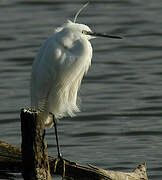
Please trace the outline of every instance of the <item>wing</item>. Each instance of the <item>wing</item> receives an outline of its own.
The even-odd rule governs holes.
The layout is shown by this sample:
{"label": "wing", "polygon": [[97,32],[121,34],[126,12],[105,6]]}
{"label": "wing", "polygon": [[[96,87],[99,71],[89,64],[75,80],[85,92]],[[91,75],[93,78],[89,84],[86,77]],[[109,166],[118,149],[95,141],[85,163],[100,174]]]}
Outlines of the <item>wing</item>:
{"label": "wing", "polygon": [[[67,71],[71,72],[70,71],[70,65],[74,63],[76,59],[76,57],[63,45],[59,43],[56,39],[56,35],[54,35],[48,39],[42,46],[39,51],[33,63],[32,67],[31,88],[31,104],[32,108],[37,109],[42,111],[47,109],[48,98],[51,92],[52,91],[53,91],[53,95],[56,88],[56,87],[61,89],[65,84],[66,84],[68,75]],[[55,99],[52,100],[55,101]]]}
{"label": "wing", "polygon": [[31,104],[32,108],[36,109],[43,110],[46,108],[47,101],[48,99],[48,95],[50,91],[52,84],[55,83],[56,75],[57,63],[57,59],[56,46],[57,46],[56,42],[49,38],[43,45],[40,49],[33,63],[32,68],[31,87]]}

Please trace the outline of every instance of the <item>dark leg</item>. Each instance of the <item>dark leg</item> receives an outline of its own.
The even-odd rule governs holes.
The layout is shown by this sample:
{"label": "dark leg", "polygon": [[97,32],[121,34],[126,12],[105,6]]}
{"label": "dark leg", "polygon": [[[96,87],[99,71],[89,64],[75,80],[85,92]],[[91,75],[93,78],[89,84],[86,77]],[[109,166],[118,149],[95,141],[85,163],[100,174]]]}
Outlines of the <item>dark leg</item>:
{"label": "dark leg", "polygon": [[56,142],[58,154],[58,158],[61,159],[62,159],[62,155],[61,155],[59,143],[58,138],[57,129],[57,125],[56,120],[54,115],[52,113],[53,118],[54,128],[55,130]]}

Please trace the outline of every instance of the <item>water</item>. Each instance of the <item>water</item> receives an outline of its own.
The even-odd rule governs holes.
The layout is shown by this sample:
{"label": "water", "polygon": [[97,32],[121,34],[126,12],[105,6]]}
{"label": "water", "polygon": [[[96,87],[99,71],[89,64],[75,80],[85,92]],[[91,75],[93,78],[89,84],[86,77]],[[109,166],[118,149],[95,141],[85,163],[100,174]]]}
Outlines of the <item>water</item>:
{"label": "water", "polygon": [[[105,169],[110,169],[127,171],[131,171],[139,164],[143,162],[147,163],[149,179],[158,180],[162,180],[162,131],[161,127],[162,123],[162,83],[161,79],[162,75],[162,40],[161,33],[162,25],[161,21],[162,11],[162,7],[161,0],[152,1],[150,0],[125,0],[105,1],[102,0],[98,1],[91,1],[89,6],[83,11],[77,21],[86,24],[97,31],[125,36],[123,40],[107,39],[97,39],[92,41],[94,52],[92,66],[83,81],[80,93],[82,99],[81,112],[77,117],[64,119],[59,122],[59,132],[62,150],[65,157],[68,159],[84,163],[82,164],[90,163]],[[21,108],[29,107],[29,86],[31,66],[34,58],[42,43],[53,33],[53,29],[66,21],[66,19],[73,19],[75,13],[82,5],[82,1],[73,1],[63,0],[59,1],[45,0],[0,0],[0,93],[0,139],[14,145],[21,145],[20,121],[19,116]],[[53,130],[51,129],[47,131],[48,150],[50,155],[56,156],[56,151]],[[22,179],[21,175],[16,175],[15,179]]]}

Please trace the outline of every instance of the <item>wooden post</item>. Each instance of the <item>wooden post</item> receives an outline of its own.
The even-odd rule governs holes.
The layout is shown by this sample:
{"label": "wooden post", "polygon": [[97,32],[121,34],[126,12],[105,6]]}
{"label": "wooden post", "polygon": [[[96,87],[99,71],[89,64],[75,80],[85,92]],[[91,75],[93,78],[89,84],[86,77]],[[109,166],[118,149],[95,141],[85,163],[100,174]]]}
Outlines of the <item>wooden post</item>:
{"label": "wooden post", "polygon": [[42,123],[41,118],[37,112],[30,110],[21,109],[21,122],[22,142],[22,146],[21,144],[22,152],[22,163],[23,161],[22,168],[22,173],[24,180],[51,180],[50,169],[49,165],[47,149],[47,145],[44,136],[45,136],[45,132],[44,127]]}

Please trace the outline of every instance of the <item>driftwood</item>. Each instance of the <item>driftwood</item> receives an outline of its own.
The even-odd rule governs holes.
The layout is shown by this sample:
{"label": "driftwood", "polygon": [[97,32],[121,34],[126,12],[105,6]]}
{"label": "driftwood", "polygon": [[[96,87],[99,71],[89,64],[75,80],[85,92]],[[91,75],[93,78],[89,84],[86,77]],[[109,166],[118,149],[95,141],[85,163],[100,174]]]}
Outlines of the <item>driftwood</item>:
{"label": "driftwood", "polygon": [[[114,171],[103,170],[92,165],[87,166],[76,163],[75,162],[67,161],[65,164],[65,176],[70,178],[71,177],[75,178],[79,180],[102,180],[106,179],[119,180],[148,180],[147,174],[146,171],[146,165],[145,163],[138,166],[134,171],[130,173]],[[21,148],[16,146],[10,145],[8,143],[0,141],[0,171],[3,171],[11,173],[14,172],[20,173],[22,170],[22,165]],[[54,172],[54,168],[56,164],[57,159],[53,158],[54,157],[49,157],[50,171],[52,176],[53,175],[62,175],[63,171],[62,166],[61,164],[57,163],[56,172]]]}

